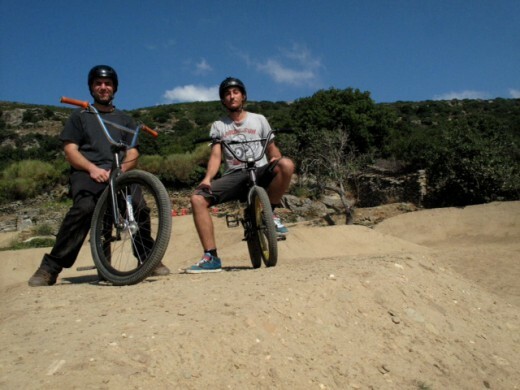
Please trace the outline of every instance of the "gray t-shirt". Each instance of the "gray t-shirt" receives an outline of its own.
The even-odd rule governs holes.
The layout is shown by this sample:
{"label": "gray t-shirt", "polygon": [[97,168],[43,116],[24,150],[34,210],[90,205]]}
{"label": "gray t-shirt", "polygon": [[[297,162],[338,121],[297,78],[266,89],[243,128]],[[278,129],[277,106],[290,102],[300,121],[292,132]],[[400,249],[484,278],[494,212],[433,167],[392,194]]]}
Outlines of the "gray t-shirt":
{"label": "gray t-shirt", "polygon": [[[214,122],[211,127],[210,132],[210,137],[215,138],[219,138],[225,140],[248,140],[266,138],[271,128],[267,120],[263,115],[254,113],[247,112],[246,118],[241,122],[235,122],[228,117],[224,117]],[[262,152],[263,143],[259,142],[231,145],[238,157],[245,158],[251,156],[256,158]],[[223,147],[226,169],[226,173],[233,170],[245,168],[245,164],[237,161],[229,151]],[[255,164],[260,167],[268,163],[266,155],[260,160]],[[275,136],[271,135],[271,141]]]}

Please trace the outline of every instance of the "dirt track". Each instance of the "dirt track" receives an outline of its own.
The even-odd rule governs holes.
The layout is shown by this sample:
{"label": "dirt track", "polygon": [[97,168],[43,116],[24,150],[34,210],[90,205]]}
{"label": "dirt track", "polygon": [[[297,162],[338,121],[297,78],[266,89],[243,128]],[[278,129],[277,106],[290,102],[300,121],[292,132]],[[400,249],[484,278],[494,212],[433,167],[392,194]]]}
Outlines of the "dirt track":
{"label": "dirt track", "polygon": [[[358,226],[313,227],[302,224],[291,226],[289,240],[280,243],[280,261],[276,268],[252,270],[239,230],[227,229],[222,219],[216,219],[220,255],[226,272],[208,275],[190,275],[179,272],[201,256],[191,217],[175,217],[172,239],[164,262],[175,272],[168,277],[152,278],[136,286],[117,287],[97,285],[95,273],[79,273],[74,269],[64,271],[54,288],[29,288],[25,282],[36,268],[45,249],[0,252],[1,325],[0,330],[0,388],[11,389],[124,389],[128,388],[247,389],[520,389],[520,202],[507,202],[453,209],[424,210],[389,218],[374,229]],[[85,245],[75,266],[91,264],[89,248]]]}

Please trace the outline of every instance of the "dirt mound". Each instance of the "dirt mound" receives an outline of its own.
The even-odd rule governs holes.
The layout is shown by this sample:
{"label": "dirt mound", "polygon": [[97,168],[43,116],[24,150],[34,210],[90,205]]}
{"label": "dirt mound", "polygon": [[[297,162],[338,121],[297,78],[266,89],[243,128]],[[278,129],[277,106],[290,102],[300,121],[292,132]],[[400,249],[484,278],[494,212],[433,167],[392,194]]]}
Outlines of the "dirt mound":
{"label": "dirt mound", "polygon": [[[199,243],[190,217],[174,217],[172,240],[164,262],[175,271],[168,277],[150,278],[137,286],[115,287],[97,284],[95,272],[79,273],[74,269],[64,271],[54,288],[28,288],[26,281],[39,263],[44,250],[2,252],[0,264],[1,318],[0,388],[35,388],[52,389],[86,388],[287,389],[363,389],[476,388],[509,389],[520,388],[520,298],[519,275],[520,202],[508,202],[457,209],[424,210],[391,218],[373,229],[359,226],[310,227],[305,224],[291,225],[289,239],[280,243],[279,263],[275,268],[252,270],[239,229],[227,229],[223,220],[216,217],[217,237],[225,272],[209,275],[190,275],[179,272],[200,257]],[[85,246],[76,265],[91,264],[89,248]]]}

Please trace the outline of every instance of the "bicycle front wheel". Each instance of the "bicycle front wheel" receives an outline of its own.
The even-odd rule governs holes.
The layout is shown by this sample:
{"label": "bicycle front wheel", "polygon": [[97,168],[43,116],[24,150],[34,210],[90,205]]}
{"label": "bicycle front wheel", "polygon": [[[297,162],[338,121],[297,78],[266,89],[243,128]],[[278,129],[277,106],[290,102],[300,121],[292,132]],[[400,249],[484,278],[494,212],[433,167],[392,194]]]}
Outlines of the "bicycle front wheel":
{"label": "bicycle front wheel", "polygon": [[271,267],[276,265],[278,256],[277,249],[277,238],[276,229],[273,220],[273,213],[267,193],[262,187],[254,186],[249,193],[249,217],[251,221],[251,231],[247,238],[248,248],[253,268],[259,268],[262,260],[266,267]]}
{"label": "bicycle front wheel", "polygon": [[148,172],[137,170],[133,170],[120,175],[115,182],[115,203],[120,220],[115,221],[114,217],[112,197],[110,193],[110,186],[105,190],[98,201],[92,219],[90,235],[90,244],[94,262],[101,277],[115,285],[129,285],[138,283],[150,275],[162,259],[166,251],[171,235],[171,206],[168,194],[165,188],[158,178]]}

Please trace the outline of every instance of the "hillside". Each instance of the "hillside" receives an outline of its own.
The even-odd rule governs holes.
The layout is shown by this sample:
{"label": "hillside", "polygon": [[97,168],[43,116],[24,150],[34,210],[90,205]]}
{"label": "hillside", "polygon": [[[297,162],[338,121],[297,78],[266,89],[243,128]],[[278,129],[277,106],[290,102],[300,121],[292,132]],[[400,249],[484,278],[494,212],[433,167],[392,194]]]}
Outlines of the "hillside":
{"label": "hillside", "polygon": [[[264,114],[275,129],[292,129],[290,134],[277,133],[277,142],[284,154],[294,159],[300,180],[299,193],[323,191],[319,188],[304,188],[310,183],[341,182],[364,208],[392,202],[410,202],[427,207],[462,206],[500,200],[518,200],[520,196],[520,99],[434,101],[375,104],[368,92],[350,89],[318,91],[315,95],[292,102],[248,102],[247,110]],[[12,163],[31,160],[53,164],[39,169],[49,173],[43,182],[41,175],[37,178],[42,191],[47,192],[66,182],[67,167],[57,135],[72,108],[65,107],[35,106],[0,101],[0,203],[22,199],[32,192],[27,187],[32,180],[31,171]],[[159,130],[160,138],[140,137],[140,167],[157,175],[170,190],[193,188],[202,178],[208,149],[195,141],[207,135],[210,124],[223,113],[219,102],[199,102],[156,106],[128,111],[135,119]],[[410,181],[402,175],[412,174],[420,176],[425,196],[417,200],[418,188],[412,189],[413,194],[403,194],[411,191],[403,186],[394,194],[374,195],[383,185],[378,178],[372,179],[374,166],[379,173],[392,176],[389,181]]]}
{"label": "hillside", "polygon": [[[138,285],[119,288],[96,283],[95,272],[78,273],[74,268],[63,272],[56,286],[48,288],[31,288],[25,283],[39,262],[45,249],[3,252],[0,264],[1,317],[0,322],[0,388],[80,389],[174,388],[201,389],[520,389],[520,262],[520,202],[499,202],[478,206],[424,210],[391,217],[372,229],[361,226],[312,227],[305,223],[292,224],[288,240],[280,243],[280,263],[274,268],[251,269],[239,230],[225,228],[223,219],[215,218],[224,273],[209,275],[189,275],[181,272],[201,255],[191,217],[174,217],[172,239],[164,262],[174,271],[169,277],[151,278]],[[87,245],[83,247],[77,266],[92,264]]]}

